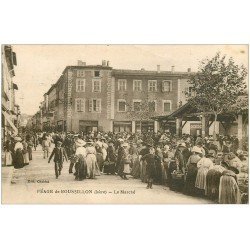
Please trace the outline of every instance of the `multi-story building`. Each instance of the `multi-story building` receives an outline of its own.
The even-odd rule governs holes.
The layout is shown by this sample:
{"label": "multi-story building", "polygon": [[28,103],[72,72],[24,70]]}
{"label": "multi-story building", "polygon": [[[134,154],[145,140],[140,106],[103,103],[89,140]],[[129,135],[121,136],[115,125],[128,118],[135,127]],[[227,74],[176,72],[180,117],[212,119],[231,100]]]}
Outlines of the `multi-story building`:
{"label": "multi-story building", "polygon": [[13,78],[15,75],[14,66],[18,65],[17,64],[15,51],[13,53],[12,46],[8,45],[3,45],[2,48],[2,104],[2,134],[4,141],[8,134],[12,134],[13,133],[18,134],[18,118],[20,114],[19,106],[16,104],[15,97],[15,90],[18,90],[17,84],[13,83]]}
{"label": "multi-story building", "polygon": [[157,71],[147,71],[143,69],[139,70],[117,70],[115,68],[112,72],[112,78],[114,86],[114,98],[113,107],[114,111],[113,122],[113,131],[117,132],[122,131],[142,132],[157,131],[160,129],[158,121],[150,119],[151,117],[167,115],[177,109],[180,103],[185,101],[185,95],[183,90],[186,86],[188,78],[190,72],[175,72],[173,65],[171,71],[160,71],[160,65],[157,66]]}
{"label": "multi-story building", "polygon": [[[48,92],[44,95],[42,110],[44,127],[49,122],[55,126],[55,130],[64,131],[86,132],[91,131],[111,131],[118,132],[122,131],[135,132],[156,131],[160,129],[159,123],[150,117],[167,115],[178,108],[178,106],[186,100],[186,91],[189,86],[187,81],[190,74],[190,69],[186,72],[176,72],[173,65],[170,71],[161,71],[159,64],[156,71],[138,70],[126,70],[114,69],[108,65],[110,63],[103,60],[101,65],[86,65],[86,63],[79,61],[77,66],[67,66],[56,83],[52,85]],[[46,119],[44,117],[49,113],[54,113]]]}

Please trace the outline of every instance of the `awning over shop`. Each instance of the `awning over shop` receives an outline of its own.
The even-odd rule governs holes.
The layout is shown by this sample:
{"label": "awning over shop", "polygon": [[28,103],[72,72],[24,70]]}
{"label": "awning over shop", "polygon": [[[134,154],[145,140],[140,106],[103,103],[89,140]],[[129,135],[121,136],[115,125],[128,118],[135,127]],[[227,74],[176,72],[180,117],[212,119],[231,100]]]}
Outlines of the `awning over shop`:
{"label": "awning over shop", "polygon": [[18,134],[18,130],[11,120],[7,112],[3,111],[2,112],[3,114],[6,119],[14,131],[15,134]]}

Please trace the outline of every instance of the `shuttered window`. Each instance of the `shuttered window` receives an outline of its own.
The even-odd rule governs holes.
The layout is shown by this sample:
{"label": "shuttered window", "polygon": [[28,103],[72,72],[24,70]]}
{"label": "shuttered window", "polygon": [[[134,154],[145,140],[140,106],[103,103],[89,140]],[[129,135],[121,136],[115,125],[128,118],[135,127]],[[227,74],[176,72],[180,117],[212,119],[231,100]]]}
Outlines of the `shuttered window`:
{"label": "shuttered window", "polygon": [[89,112],[96,112],[100,113],[101,111],[101,99],[90,99],[89,102]]}
{"label": "shuttered window", "polygon": [[172,81],[170,80],[164,80],[162,83],[162,91],[165,92],[171,92],[172,90]]}
{"label": "shuttered window", "polygon": [[93,79],[92,82],[92,92],[101,92],[101,80]]}
{"label": "shuttered window", "polygon": [[76,79],[76,92],[85,92],[85,79]]}
{"label": "shuttered window", "polygon": [[85,112],[85,99],[81,98],[76,98],[75,101],[75,111],[78,112]]}

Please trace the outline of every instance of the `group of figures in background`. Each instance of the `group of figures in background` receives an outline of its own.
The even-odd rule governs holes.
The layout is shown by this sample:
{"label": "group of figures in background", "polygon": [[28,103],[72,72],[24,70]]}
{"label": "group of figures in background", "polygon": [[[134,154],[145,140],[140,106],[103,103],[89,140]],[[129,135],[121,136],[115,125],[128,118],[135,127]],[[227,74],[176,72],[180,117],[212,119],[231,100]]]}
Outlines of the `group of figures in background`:
{"label": "group of figures in background", "polygon": [[[145,188],[149,189],[153,188],[153,184],[167,186],[172,190],[193,196],[197,196],[209,199],[216,203],[227,204],[231,204],[248,203],[248,149],[240,150],[238,139],[234,136],[226,136],[218,135],[216,141],[211,137],[202,138],[185,135],[178,137],[169,133],[159,133],[135,134],[124,132],[119,133],[103,132],[93,132],[77,134],[72,132],[66,133],[48,133],[31,133],[21,136],[12,137],[4,144],[5,160],[5,165],[14,165],[14,169],[20,169],[27,165],[32,158],[32,149],[37,147],[40,143],[43,149],[44,157],[49,163],[53,157],[55,168],[55,175],[57,179],[60,176],[64,160],[69,160],[69,174],[74,174],[75,180],[81,181],[87,178],[93,179],[103,174],[117,175],[124,180],[129,180],[128,176],[138,179],[147,184]],[[51,153],[51,147],[55,146]],[[14,177],[12,182],[15,183]]]}

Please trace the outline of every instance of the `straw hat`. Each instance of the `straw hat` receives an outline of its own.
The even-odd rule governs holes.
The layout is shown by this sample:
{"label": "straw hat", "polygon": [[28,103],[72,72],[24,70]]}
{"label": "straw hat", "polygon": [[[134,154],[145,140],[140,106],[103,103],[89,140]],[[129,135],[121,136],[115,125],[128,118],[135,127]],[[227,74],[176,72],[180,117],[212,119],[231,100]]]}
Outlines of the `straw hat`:
{"label": "straw hat", "polygon": [[81,139],[77,139],[75,143],[77,147],[82,147],[87,144],[86,143],[85,141]]}
{"label": "straw hat", "polygon": [[192,149],[192,153],[193,152],[197,153],[202,154],[202,152],[201,148],[200,148],[196,146],[195,145]]}

